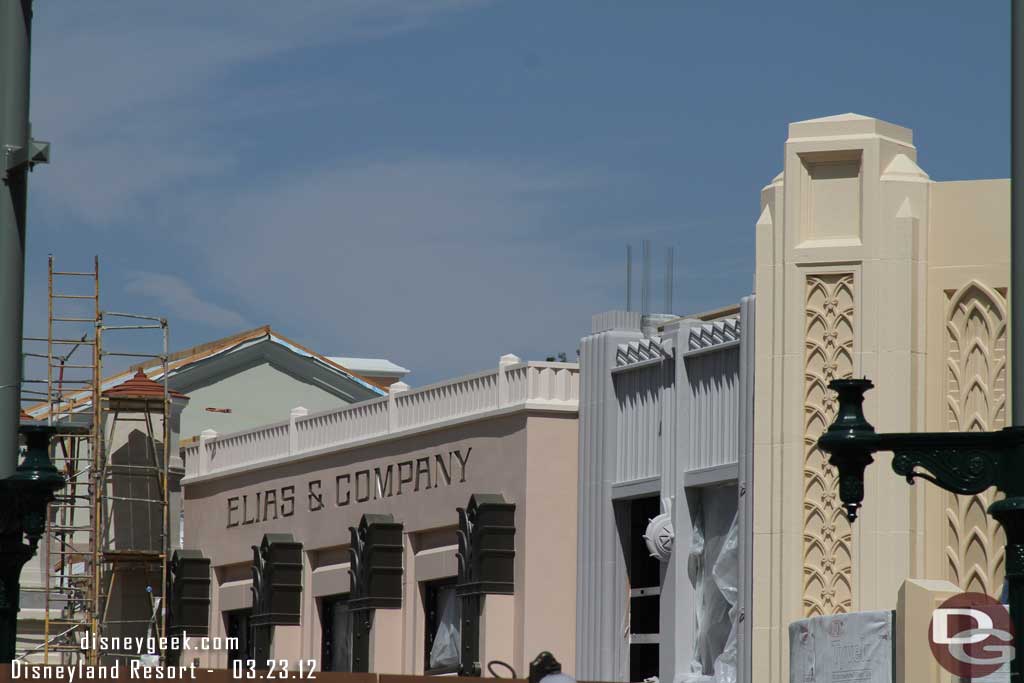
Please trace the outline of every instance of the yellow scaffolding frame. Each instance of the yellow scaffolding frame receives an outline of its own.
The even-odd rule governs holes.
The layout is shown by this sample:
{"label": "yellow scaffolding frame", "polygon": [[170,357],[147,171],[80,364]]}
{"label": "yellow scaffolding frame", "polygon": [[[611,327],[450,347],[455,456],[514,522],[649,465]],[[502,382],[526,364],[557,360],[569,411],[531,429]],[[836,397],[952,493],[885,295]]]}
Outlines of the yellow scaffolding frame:
{"label": "yellow scaffolding frame", "polygon": [[[58,271],[51,254],[48,260],[48,314],[47,337],[25,337],[26,347],[32,349],[45,342],[46,352],[25,351],[26,359],[46,360],[46,379],[24,379],[21,401],[34,404],[29,419],[42,418],[59,429],[50,456],[68,481],[49,508],[42,552],[43,567],[42,587],[23,586],[22,594],[43,591],[44,622],[41,645],[19,649],[18,658],[34,658],[41,649],[43,663],[73,663],[84,656],[86,664],[96,664],[105,656],[119,656],[98,650],[99,638],[119,622],[110,618],[109,606],[118,573],[140,565],[159,572],[160,585],[151,589],[162,596],[166,590],[170,543],[169,524],[170,405],[168,385],[168,331],[166,319],[149,316],[101,311],[100,302],[99,261],[95,256],[92,271]],[[160,361],[163,401],[156,401],[158,410],[145,409],[146,436],[154,463],[149,467],[159,479],[158,499],[147,501],[162,506],[161,536],[156,551],[117,547],[110,533],[111,509],[119,502],[112,485],[120,467],[111,463],[110,443],[104,427],[122,422],[103,393],[103,365],[106,357],[130,357]],[[149,354],[103,351],[104,331],[160,329],[163,340],[162,354]],[[147,625],[155,626],[158,636],[165,634],[165,609],[159,609]],[[89,291],[74,288],[64,291],[65,281],[91,279]],[[61,434],[60,425],[88,425],[86,434]],[[153,414],[161,415],[161,446],[157,453]],[[89,362],[79,361],[79,349],[91,349]],[[84,651],[79,642],[85,634],[94,636]],[[128,324],[109,324],[105,319],[128,320]],[[65,331],[76,324],[76,333]],[[34,388],[45,384],[45,393]],[[80,307],[89,304],[88,314]]]}

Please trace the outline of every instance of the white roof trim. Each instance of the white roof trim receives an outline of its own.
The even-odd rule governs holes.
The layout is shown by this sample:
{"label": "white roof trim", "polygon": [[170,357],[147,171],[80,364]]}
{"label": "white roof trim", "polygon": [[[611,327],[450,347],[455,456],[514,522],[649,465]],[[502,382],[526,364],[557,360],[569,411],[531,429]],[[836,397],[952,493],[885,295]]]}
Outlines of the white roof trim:
{"label": "white roof trim", "polygon": [[353,372],[370,375],[403,376],[409,373],[410,370],[394,363],[388,359],[376,358],[342,357],[330,356],[329,360],[339,364]]}

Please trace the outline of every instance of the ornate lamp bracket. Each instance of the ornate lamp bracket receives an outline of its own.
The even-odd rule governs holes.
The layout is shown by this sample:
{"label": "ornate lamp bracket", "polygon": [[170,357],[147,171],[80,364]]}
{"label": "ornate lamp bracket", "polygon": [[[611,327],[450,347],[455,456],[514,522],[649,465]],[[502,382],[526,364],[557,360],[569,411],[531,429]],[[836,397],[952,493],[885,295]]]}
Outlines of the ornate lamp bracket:
{"label": "ornate lamp bracket", "polygon": [[920,445],[892,444],[891,449],[894,453],[892,468],[895,473],[904,477],[912,485],[917,478],[926,480],[946,490],[959,495],[970,495],[979,493],[999,483],[1000,465],[1007,445],[997,442],[1006,441],[979,437],[990,437],[988,433],[956,434],[956,436],[973,436],[974,446],[951,443],[950,434],[915,434],[883,436],[880,442],[884,449],[889,440],[916,440]]}
{"label": "ornate lamp bracket", "polygon": [[855,519],[863,499],[863,473],[875,452],[893,451],[892,469],[912,484],[918,479],[923,479],[957,495],[977,494],[995,485],[1009,497],[1024,495],[1024,485],[1018,469],[1024,468],[1024,429],[1010,427],[996,432],[903,433],[878,434],[863,414],[863,395],[874,386],[868,379],[847,379],[830,381],[829,388],[837,392],[839,403],[836,419],[819,440],[819,447],[830,454],[829,462],[840,471],[840,496],[851,522]]}

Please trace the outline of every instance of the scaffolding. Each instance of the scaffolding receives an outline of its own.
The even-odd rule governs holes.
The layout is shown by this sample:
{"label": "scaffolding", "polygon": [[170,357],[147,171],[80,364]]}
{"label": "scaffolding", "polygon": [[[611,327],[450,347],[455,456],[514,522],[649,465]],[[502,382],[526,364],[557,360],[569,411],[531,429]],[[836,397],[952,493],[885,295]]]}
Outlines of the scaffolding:
{"label": "scaffolding", "polygon": [[[48,316],[46,337],[26,337],[22,401],[34,404],[21,419],[44,420],[58,429],[51,447],[51,458],[67,482],[50,506],[43,543],[39,586],[23,581],[23,602],[43,608],[42,641],[19,641],[18,658],[49,664],[95,663],[132,654],[101,651],[102,636],[165,635],[165,611],[160,604],[167,582],[170,536],[169,532],[170,396],[167,384],[167,322],[159,317],[101,311],[100,302],[99,261],[95,257],[92,271],[56,271],[52,254],[48,262]],[[107,359],[135,359],[159,367],[162,396],[143,399],[108,396],[102,379]],[[159,330],[163,341],[159,354],[104,350],[104,337],[130,330]],[[158,524],[147,523],[140,534],[132,529],[140,509]],[[146,604],[146,618],[132,618],[132,604]],[[45,360],[45,379],[32,379],[29,367],[40,368]],[[62,425],[78,428],[76,433],[61,430]],[[140,571],[146,586],[137,586]]]}

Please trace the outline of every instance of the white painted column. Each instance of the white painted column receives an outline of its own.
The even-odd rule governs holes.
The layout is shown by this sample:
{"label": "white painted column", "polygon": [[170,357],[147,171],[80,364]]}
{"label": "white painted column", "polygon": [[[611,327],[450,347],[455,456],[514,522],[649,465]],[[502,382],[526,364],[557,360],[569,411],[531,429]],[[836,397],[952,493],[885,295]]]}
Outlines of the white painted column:
{"label": "white painted column", "polygon": [[503,407],[507,405],[509,401],[509,396],[507,374],[507,369],[512,366],[522,362],[520,358],[513,354],[505,354],[500,357],[499,362],[497,382],[498,392],[498,408]]}
{"label": "white painted column", "polygon": [[397,395],[410,389],[409,384],[399,381],[390,385],[388,389],[388,429],[389,433],[397,431],[400,427],[397,403]]}
{"label": "white painted column", "polygon": [[211,469],[211,463],[213,455],[213,449],[210,445],[209,442],[217,438],[218,434],[214,429],[207,429],[200,433],[199,442],[197,472],[200,475],[208,473]]}
{"label": "white painted column", "polygon": [[309,411],[305,408],[301,406],[293,408],[290,412],[288,429],[289,433],[289,455],[294,455],[299,451],[298,442],[298,437],[296,427],[297,420],[307,416]]}

